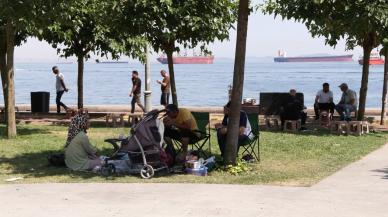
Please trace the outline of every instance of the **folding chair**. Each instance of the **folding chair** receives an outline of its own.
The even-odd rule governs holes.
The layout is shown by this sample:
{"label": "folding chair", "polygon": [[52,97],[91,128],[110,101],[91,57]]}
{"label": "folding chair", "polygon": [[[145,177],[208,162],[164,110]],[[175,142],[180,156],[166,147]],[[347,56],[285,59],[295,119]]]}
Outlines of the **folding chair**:
{"label": "folding chair", "polygon": [[[199,133],[199,138],[198,140],[194,142],[189,144],[190,145],[192,150],[197,150],[199,155],[201,155],[205,158],[209,157],[203,149],[207,142],[209,146],[208,150],[211,154],[210,135],[209,113],[205,112],[191,112],[194,117],[197,123],[198,130],[194,131],[198,133]],[[182,146],[180,142],[181,141],[173,140],[173,144],[176,151],[176,153],[178,153],[182,152]]]}
{"label": "folding chair", "polygon": [[[244,143],[240,144],[240,150],[242,147],[242,156],[246,155],[244,154],[249,154],[253,156],[259,163],[260,159],[260,145],[259,138],[260,140],[259,133],[259,124],[258,113],[249,113],[251,114],[247,114],[251,127],[251,132],[248,137],[253,137],[250,139],[245,141]],[[257,152],[255,151],[255,147],[257,144]]]}
{"label": "folding chair", "polygon": [[211,153],[210,136],[210,130],[209,113],[207,112],[192,112],[192,114],[196,120],[198,128],[197,132],[200,134],[199,140],[193,144],[189,144],[192,146],[192,149],[197,149],[200,155],[202,153],[206,159],[208,157],[206,153],[205,153],[203,149],[206,144],[208,143],[208,149],[209,153]]}

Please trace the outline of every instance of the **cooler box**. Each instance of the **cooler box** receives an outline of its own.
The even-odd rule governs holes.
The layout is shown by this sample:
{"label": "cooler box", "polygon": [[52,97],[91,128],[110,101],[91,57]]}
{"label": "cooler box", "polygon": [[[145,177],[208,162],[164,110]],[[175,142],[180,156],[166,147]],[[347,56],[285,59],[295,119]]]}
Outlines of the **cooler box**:
{"label": "cooler box", "polygon": [[31,112],[34,113],[49,113],[49,107],[50,97],[50,93],[48,92],[31,92]]}

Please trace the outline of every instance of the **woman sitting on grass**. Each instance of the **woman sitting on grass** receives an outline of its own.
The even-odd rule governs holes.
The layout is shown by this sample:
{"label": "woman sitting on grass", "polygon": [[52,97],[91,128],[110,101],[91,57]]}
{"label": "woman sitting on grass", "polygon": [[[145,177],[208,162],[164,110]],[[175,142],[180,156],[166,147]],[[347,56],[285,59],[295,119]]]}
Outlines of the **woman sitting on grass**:
{"label": "woman sitting on grass", "polygon": [[88,138],[86,134],[89,127],[88,114],[81,111],[72,118],[69,128],[68,135],[65,147],[65,162],[68,168],[77,171],[87,170],[91,170],[98,166],[102,166],[102,161],[96,153],[96,148],[91,145]]}

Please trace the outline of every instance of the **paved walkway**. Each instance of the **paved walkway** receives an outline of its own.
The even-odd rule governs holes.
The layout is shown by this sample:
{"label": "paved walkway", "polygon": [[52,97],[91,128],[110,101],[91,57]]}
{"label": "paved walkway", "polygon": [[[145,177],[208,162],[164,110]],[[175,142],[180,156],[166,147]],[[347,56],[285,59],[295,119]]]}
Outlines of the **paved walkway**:
{"label": "paved walkway", "polygon": [[297,217],[381,217],[388,217],[388,145],[385,146],[324,180],[312,187],[249,186],[231,185],[160,184],[47,184],[25,185],[0,185],[0,216],[5,217],[39,217],[71,217],[78,217],[151,216],[160,217],[211,216],[230,216]]}

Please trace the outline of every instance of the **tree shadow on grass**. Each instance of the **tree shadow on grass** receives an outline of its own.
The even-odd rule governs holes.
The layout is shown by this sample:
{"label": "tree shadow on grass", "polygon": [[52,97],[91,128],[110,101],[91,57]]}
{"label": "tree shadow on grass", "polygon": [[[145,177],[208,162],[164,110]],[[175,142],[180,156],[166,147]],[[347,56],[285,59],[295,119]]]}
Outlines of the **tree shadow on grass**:
{"label": "tree shadow on grass", "polygon": [[386,167],[386,168],[374,170],[371,171],[375,172],[382,173],[382,179],[387,179],[388,181],[388,167]]}
{"label": "tree shadow on grass", "polygon": [[[21,136],[23,136],[37,134],[43,135],[44,134],[50,134],[51,132],[47,129],[38,128],[34,128],[18,127],[17,130],[17,134]],[[1,125],[0,128],[0,138],[6,138],[5,131],[6,133],[6,127],[3,125]]]}
{"label": "tree shadow on grass", "polygon": [[[94,177],[98,177],[100,175],[90,172],[82,172],[72,171],[65,167],[58,167],[50,166],[48,162],[47,158],[50,154],[62,152],[58,150],[46,150],[41,152],[29,153],[25,153],[19,154],[14,157],[0,157],[0,168],[4,168],[11,167],[12,171],[8,175],[16,174],[21,175],[25,178],[48,178],[56,176],[68,176],[77,179],[81,178],[86,180]],[[105,149],[100,152],[103,154],[108,153],[112,150],[108,149]]]}

